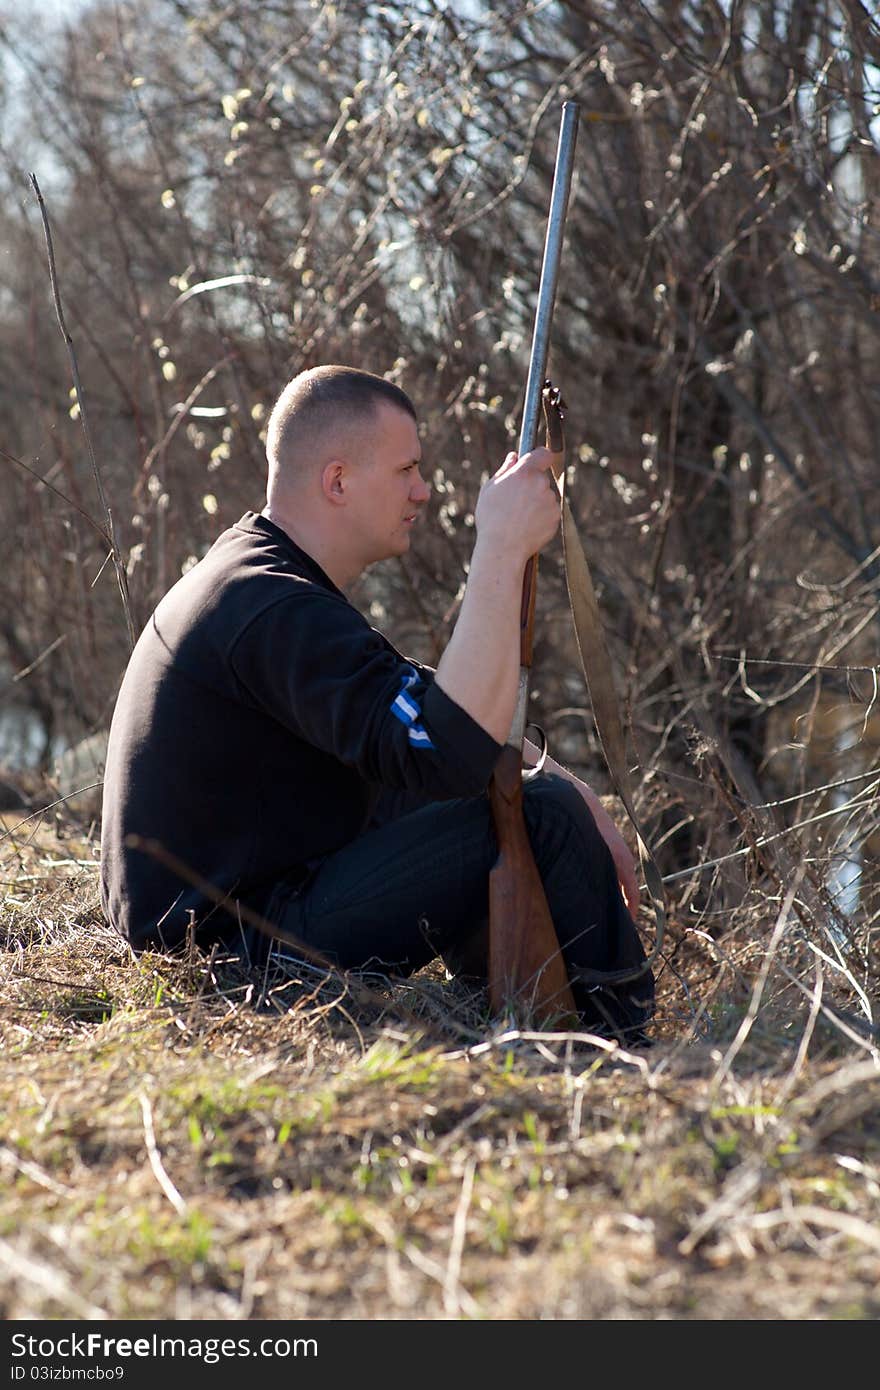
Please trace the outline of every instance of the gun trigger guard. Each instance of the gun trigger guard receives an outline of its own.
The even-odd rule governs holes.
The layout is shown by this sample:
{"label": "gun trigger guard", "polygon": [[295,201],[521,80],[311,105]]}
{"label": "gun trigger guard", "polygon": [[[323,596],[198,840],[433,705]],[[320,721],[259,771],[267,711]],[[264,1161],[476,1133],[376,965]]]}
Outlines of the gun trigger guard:
{"label": "gun trigger guard", "polygon": [[542,771],[548,755],[548,743],[546,735],[542,727],[536,724],[530,724],[526,726],[527,730],[533,730],[539,735],[540,751],[538,760],[534,767],[522,770],[522,778],[523,782],[531,781]]}

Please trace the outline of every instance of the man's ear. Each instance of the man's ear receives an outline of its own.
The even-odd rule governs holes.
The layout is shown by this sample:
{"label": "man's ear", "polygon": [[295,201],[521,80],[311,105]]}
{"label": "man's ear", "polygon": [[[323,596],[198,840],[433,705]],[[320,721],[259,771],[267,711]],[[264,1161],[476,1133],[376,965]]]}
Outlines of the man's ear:
{"label": "man's ear", "polygon": [[328,500],[336,505],[343,505],[347,499],[346,494],[346,468],[343,460],[333,459],[324,466],[321,476],[321,486],[323,494]]}

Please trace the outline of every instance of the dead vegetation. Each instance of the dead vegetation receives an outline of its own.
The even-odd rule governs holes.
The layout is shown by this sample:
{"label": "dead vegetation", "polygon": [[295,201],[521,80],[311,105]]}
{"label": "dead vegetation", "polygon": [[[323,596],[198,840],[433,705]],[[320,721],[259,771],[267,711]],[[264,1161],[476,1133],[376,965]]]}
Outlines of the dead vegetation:
{"label": "dead vegetation", "polygon": [[[1,840],[0,1311],[6,1318],[875,1319],[880,1309],[880,1047],[877,1030],[878,934],[877,498],[878,106],[880,31],[859,3],[622,6],[599,1],[351,4],[97,0],[55,33],[23,3],[6,7],[0,38],[9,91],[2,162],[6,368],[0,387],[7,524],[0,532],[2,756],[50,776],[55,748],[105,733],[128,648],[82,429],[86,401],[138,623],[225,526],[262,499],[265,411],[294,371],[334,359],[388,373],[418,400],[433,468],[432,526],[406,566],[369,577],[356,601],[407,652],[436,663],[456,619],[478,485],[516,435],[560,101],[581,102],[583,129],[552,352],[567,399],[573,504],[583,525],[638,771],[638,806],[671,894],[651,1047],[630,1054],[585,1037],[516,1030],[435,971],[404,981],[246,975],[219,957],[134,957],[103,923],[97,904],[97,822],[89,830],[26,812],[65,793],[30,795]],[[603,761],[577,676],[559,552],[543,559],[536,715],[558,757],[603,790]],[[51,309],[43,235],[27,171],[39,168],[55,230],[61,290],[83,374],[79,393]]]}
{"label": "dead vegetation", "polygon": [[485,999],[429,970],[409,982],[326,978],[309,969],[259,978],[196,950],[186,959],[133,955],[100,918],[94,844],[44,831],[25,842],[21,830],[3,841],[2,1066],[0,1073],[0,1305],[5,1319],[657,1319],[876,1318],[880,1310],[880,1049],[851,986],[826,963],[789,904],[767,901],[718,943],[673,921],[651,1047],[633,1052],[585,1036],[519,1031],[486,1014]]}

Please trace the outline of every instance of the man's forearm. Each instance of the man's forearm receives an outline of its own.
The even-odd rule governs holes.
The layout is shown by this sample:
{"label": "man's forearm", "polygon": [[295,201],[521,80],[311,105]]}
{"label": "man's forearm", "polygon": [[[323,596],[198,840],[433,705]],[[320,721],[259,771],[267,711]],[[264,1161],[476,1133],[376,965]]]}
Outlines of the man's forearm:
{"label": "man's forearm", "polygon": [[435,678],[440,687],[498,742],[505,743],[509,735],[515,708],[519,681],[520,617],[522,594],[522,568],[506,557],[494,556],[476,545],[474,551],[462,606],[452,635],[437,666]]}

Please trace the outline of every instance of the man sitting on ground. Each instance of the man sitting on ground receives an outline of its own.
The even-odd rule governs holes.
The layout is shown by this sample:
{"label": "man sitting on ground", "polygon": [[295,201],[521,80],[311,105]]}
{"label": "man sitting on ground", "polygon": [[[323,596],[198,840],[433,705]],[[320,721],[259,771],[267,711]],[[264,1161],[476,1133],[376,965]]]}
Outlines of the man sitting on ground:
{"label": "man sitting on ground", "polygon": [[[552,538],[560,521],[548,449],[508,457],[480,491],[475,517],[476,534],[461,611],[436,671],[404,656],[356,610],[344,593],[370,564],[409,551],[412,531],[428,500],[415,409],[405,393],[384,378],[347,367],[327,366],[300,373],[282,392],[268,421],[268,493],[262,513],[247,512],[162,599],[141,635],[123,679],[112,722],[105,775],[102,840],[102,900],[109,919],[137,948],[180,946],[193,922],[200,942],[219,940],[254,957],[264,940],[241,915],[242,905],[339,966],[408,974],[438,955],[484,969],[489,874],[498,852],[486,788],[511,726],[518,689],[520,608],[524,563]],[[628,970],[646,959],[632,917],[639,897],[632,857],[594,792],[572,775],[550,763],[524,790],[524,816],[579,1010],[586,1025],[639,1033],[653,1006],[653,978],[648,970],[630,984],[599,989],[580,980],[578,972]],[[167,854],[158,857],[129,842],[130,835],[159,842]]]}

